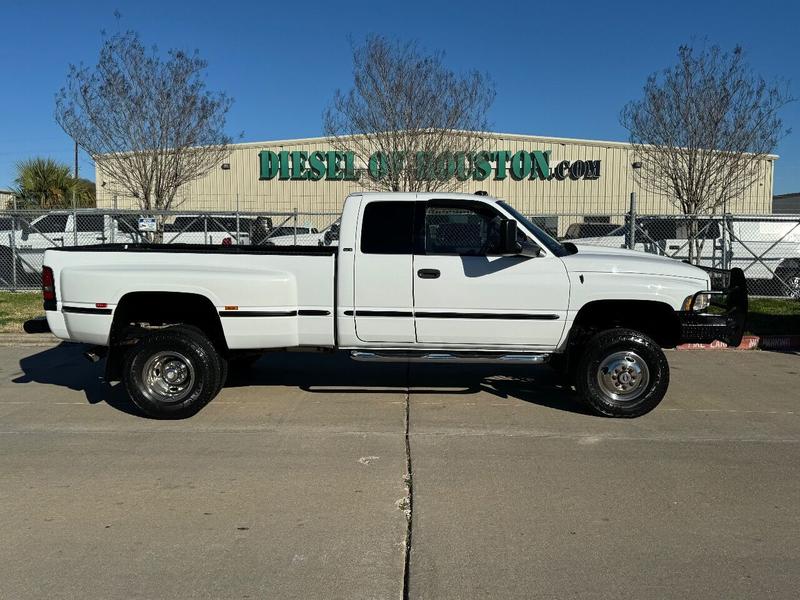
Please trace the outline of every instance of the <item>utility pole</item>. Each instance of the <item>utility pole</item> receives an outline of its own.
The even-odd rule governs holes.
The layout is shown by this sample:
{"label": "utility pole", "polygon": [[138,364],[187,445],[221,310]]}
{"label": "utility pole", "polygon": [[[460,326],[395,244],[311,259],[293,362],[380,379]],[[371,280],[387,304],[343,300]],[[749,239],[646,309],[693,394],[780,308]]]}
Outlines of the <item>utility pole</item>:
{"label": "utility pole", "polygon": [[[636,239],[636,217],[637,211],[636,202],[637,200],[636,191],[632,191],[630,195],[629,224],[627,247],[630,249],[635,249]],[[642,163],[638,161],[631,163],[632,169],[636,170],[641,169]]]}
{"label": "utility pole", "polygon": [[74,142],[74,166],[73,175],[72,198],[72,203],[73,211],[76,207],[75,188],[75,184],[77,184],[79,170],[78,161],[78,146],[77,142]]}
{"label": "utility pole", "polygon": [[73,243],[76,247],[78,244],[78,219],[76,201],[76,187],[78,179],[78,145],[76,140],[74,143],[74,178],[72,188],[72,198],[73,220]]}

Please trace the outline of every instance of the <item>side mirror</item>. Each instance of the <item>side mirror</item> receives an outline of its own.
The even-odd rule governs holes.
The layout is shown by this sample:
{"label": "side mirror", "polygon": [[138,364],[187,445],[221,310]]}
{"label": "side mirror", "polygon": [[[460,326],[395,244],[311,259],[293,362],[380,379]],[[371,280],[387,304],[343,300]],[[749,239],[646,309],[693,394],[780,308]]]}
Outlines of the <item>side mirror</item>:
{"label": "side mirror", "polygon": [[23,222],[21,226],[21,237],[22,241],[26,241],[29,239],[30,231],[30,226],[28,222],[24,221]]}
{"label": "side mirror", "polygon": [[502,219],[500,223],[500,248],[501,254],[508,255],[514,255],[519,254],[522,250],[522,244],[517,241],[517,222],[512,219]]}

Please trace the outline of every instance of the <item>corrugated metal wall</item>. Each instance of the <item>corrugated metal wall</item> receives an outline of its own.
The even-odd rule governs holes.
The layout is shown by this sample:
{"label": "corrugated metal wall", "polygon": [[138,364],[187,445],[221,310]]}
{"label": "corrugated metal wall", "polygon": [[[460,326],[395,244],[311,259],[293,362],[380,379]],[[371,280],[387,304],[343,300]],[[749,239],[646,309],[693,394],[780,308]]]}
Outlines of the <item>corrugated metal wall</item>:
{"label": "corrugated metal wall", "polygon": [[[510,177],[499,181],[491,177],[483,181],[467,180],[462,191],[471,192],[484,189],[491,195],[505,199],[526,214],[610,215],[627,212],[630,192],[637,191],[639,212],[643,214],[666,214],[679,212],[669,198],[652,194],[640,188],[634,180],[631,165],[634,159],[631,147],[625,143],[563,139],[505,134],[490,134],[482,146],[486,151],[551,151],[551,169],[562,160],[601,160],[600,178],[591,180],[515,180]],[[179,192],[180,200],[173,208],[184,210],[250,210],[277,212],[297,210],[301,212],[338,212],[347,193],[363,189],[359,182],[329,181],[259,180],[259,151],[264,150],[280,150],[313,152],[333,149],[325,137],[271,142],[235,144],[225,162],[230,164],[230,169],[214,168],[205,176],[190,184]],[[762,179],[744,195],[727,208],[732,213],[769,213],[771,209],[774,161],[770,159],[763,161]],[[137,208],[137,202],[118,190],[111,181],[106,181],[98,168],[98,207],[113,207],[115,194],[117,208]]]}

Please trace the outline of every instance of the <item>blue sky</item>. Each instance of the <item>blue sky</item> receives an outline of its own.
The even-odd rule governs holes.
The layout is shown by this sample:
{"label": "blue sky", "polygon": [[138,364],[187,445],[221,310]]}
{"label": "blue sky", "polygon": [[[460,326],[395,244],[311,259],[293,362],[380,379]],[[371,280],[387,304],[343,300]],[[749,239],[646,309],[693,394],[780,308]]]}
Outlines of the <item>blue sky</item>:
{"label": "blue sky", "polygon": [[[198,49],[209,62],[207,79],[210,89],[224,90],[236,99],[228,120],[229,133],[243,132],[246,141],[308,137],[321,134],[321,114],[337,87],[348,87],[352,79],[348,35],[359,38],[370,32],[418,40],[425,48],[445,50],[448,64],[456,70],[477,68],[491,74],[499,93],[490,115],[493,131],[625,141],[626,133],[618,123],[618,112],[626,101],[639,97],[646,75],[674,63],[677,46],[697,36],[726,47],[742,43],[755,70],[767,78],[780,77],[791,80],[794,94],[800,96],[800,2],[652,2],[493,2],[489,1],[317,2],[244,2],[92,1],[72,2],[3,0],[0,10],[3,25],[0,58],[3,87],[0,97],[0,189],[12,185],[15,162],[37,154],[71,162],[72,145],[53,119],[54,93],[63,85],[69,62],[95,63],[103,30],[136,29],[146,43],[166,48]],[[786,126],[796,130],[780,142],[775,177],[775,193],[800,192],[800,103],[793,103],[782,113]],[[89,157],[81,155],[82,175],[95,176]],[[118,24],[113,14],[116,8],[123,15]]]}

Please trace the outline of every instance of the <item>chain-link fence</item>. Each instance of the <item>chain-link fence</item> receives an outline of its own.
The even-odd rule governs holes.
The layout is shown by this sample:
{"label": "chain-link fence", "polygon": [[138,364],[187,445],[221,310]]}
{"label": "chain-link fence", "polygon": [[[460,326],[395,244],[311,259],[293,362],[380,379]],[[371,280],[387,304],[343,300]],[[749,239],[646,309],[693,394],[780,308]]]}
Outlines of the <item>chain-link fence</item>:
{"label": "chain-link fence", "polygon": [[233,245],[241,244],[276,245],[332,245],[338,240],[339,213],[261,212],[180,212],[150,211],[143,215],[140,211],[114,211],[94,209],[67,211],[0,211],[0,289],[21,290],[38,288],[44,252],[47,248],[116,243],[147,243]]}
{"label": "chain-link fence", "polygon": [[749,292],[754,295],[800,298],[800,215],[722,215],[668,216],[638,215],[632,220],[629,213],[603,216],[558,215],[534,217],[542,227],[546,227],[563,241],[633,249],[691,263],[704,267],[727,269],[738,267],[743,270],[748,281]]}
{"label": "chain-link fence", "polygon": [[[289,245],[334,245],[338,243],[339,213],[328,212],[198,211],[142,212],[137,210],[89,209],[82,210],[28,211],[0,211],[0,289],[34,289],[38,287],[44,252],[46,248],[109,243],[145,243]],[[531,221],[561,241],[633,249],[709,267],[727,269],[738,266],[745,272],[751,294],[800,298],[800,215],[713,215],[693,216],[637,215],[632,219],[629,213],[591,215],[558,213],[531,215]],[[460,251],[479,250],[479,245],[492,243],[482,237],[492,229],[479,218],[469,217],[460,210],[433,212],[426,226],[432,243],[452,246],[458,237]]]}

